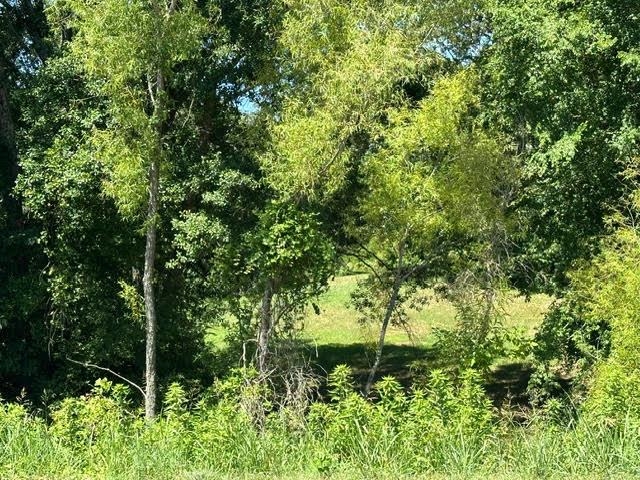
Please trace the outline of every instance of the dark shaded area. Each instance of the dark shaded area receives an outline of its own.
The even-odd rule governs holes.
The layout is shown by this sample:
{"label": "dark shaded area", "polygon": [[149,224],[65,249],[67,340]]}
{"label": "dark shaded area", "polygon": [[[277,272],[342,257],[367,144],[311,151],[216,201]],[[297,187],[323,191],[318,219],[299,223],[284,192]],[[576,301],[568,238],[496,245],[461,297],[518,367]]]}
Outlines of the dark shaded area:
{"label": "dark shaded area", "polygon": [[485,385],[485,389],[488,395],[492,400],[496,407],[508,406],[525,408],[530,406],[530,400],[527,391],[527,386],[534,370],[530,362],[512,362],[498,365],[492,371]]}
{"label": "dark shaded area", "polygon": [[[351,367],[354,373],[354,382],[357,389],[363,391],[374,355],[373,349],[362,343],[332,344],[315,346],[311,344],[305,344],[306,353],[317,373],[324,378],[338,365],[345,364]],[[427,370],[446,367],[438,358],[433,348],[408,345],[386,345],[384,351],[383,360],[376,377],[376,381],[385,376],[393,376],[408,390]],[[524,361],[517,361],[498,365],[491,371],[485,384],[486,393],[496,407],[507,406],[524,409],[530,407],[527,386],[533,371],[532,364]],[[325,398],[327,391],[326,381],[320,388],[321,395]],[[419,372],[413,368],[414,362],[420,362]]]}
{"label": "dark shaded area", "polygon": [[[365,386],[370,367],[374,360],[375,353],[371,346],[361,343],[351,344],[331,344],[315,346],[307,344],[308,354],[316,371],[324,377],[338,365],[345,364],[352,368],[354,375],[354,381],[357,388],[362,391]],[[411,386],[413,379],[411,371],[411,363],[417,360],[423,360],[435,357],[433,352],[427,348],[408,345],[387,345],[384,350],[382,362],[376,376],[376,381],[385,376],[394,376],[406,389]]]}

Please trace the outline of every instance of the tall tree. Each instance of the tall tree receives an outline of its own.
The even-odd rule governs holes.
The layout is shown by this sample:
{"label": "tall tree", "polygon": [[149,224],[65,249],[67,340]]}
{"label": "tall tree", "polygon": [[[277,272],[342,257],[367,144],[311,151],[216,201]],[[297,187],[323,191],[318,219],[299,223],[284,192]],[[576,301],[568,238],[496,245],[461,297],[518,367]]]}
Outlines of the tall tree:
{"label": "tall tree", "polygon": [[[21,172],[17,193],[24,204],[24,214],[32,228],[2,238],[13,249],[1,258],[15,269],[15,253],[35,264],[30,275],[1,285],[3,328],[0,332],[2,344],[2,379],[9,397],[24,387],[35,402],[44,388],[51,395],[82,393],[100,371],[80,366],[86,362],[106,367],[134,379],[145,366],[144,318],[141,283],[145,239],[138,234],[143,215],[118,215],[116,195],[104,195],[106,179],[112,177],[114,165],[96,154],[95,132],[116,126],[98,75],[90,75],[68,50],[76,30],[67,2],[56,2],[46,10],[49,27],[47,62],[26,69],[13,96],[14,111],[21,113],[17,127]],[[279,19],[280,3],[267,0],[225,2],[218,8],[199,3],[199,12],[217,26],[200,46],[198,54],[178,63],[170,81],[170,117],[175,120],[164,139],[167,159],[162,170],[161,210],[156,261],[156,285],[158,326],[158,381],[176,377],[196,383],[207,382],[222,364],[212,362],[204,342],[204,328],[223,315],[225,300],[232,300],[241,289],[233,262],[252,253],[231,253],[233,244],[249,244],[240,238],[257,224],[256,212],[267,198],[259,186],[255,150],[265,143],[258,116],[243,113],[248,106],[269,105],[272,95],[267,91],[273,79],[275,55],[270,54]],[[33,313],[23,320],[21,314],[31,309]]]}
{"label": "tall tree", "polygon": [[[509,168],[499,143],[479,127],[464,127],[470,111],[477,104],[475,76],[470,70],[439,79],[429,95],[413,107],[393,112],[381,139],[382,146],[363,158],[363,171],[367,189],[360,199],[357,209],[359,214],[352,231],[364,254],[371,253],[373,270],[367,291],[372,298],[383,297],[380,333],[372,366],[365,389],[366,394],[370,390],[381,361],[386,331],[390,323],[406,324],[402,306],[407,295],[403,294],[406,285],[425,279],[443,277],[442,264],[446,264],[449,276],[455,276],[455,269],[467,267],[446,260],[459,249],[488,242],[501,223],[501,197],[495,193],[509,181]],[[375,302],[372,308],[365,308],[367,315],[375,311]]]}
{"label": "tall tree", "polygon": [[566,285],[565,274],[576,259],[588,257],[598,251],[598,239],[607,229],[606,218],[620,202],[626,181],[618,175],[626,168],[624,159],[633,155],[633,146],[638,137],[638,79],[632,66],[637,62],[637,47],[640,40],[636,19],[640,12],[637,2],[601,0],[573,1],[512,0],[505,2],[486,2],[486,11],[491,20],[492,34],[482,61],[484,96],[491,106],[484,111],[490,120],[508,134],[523,163],[523,185],[515,207],[523,227],[515,254],[513,278],[521,288],[561,292]]}
{"label": "tall tree", "polygon": [[40,270],[45,264],[41,249],[37,243],[37,229],[35,224],[28,220],[19,197],[13,190],[19,171],[20,148],[18,144],[22,112],[21,97],[25,87],[48,55],[45,39],[48,27],[44,19],[42,2],[26,0],[18,2],[0,1],[0,346],[0,389],[10,394],[20,391],[19,384],[35,387],[46,362],[46,346],[45,325],[41,321],[46,296],[45,287],[40,276]]}
{"label": "tall tree", "polygon": [[[611,245],[620,240],[626,242],[635,235],[632,230],[616,234],[612,242],[600,240],[621,223],[609,221],[612,214],[635,223],[636,209],[622,198],[635,176],[637,165],[629,163],[639,154],[640,127],[638,86],[639,3],[631,1],[607,0],[563,1],[487,1],[485,5],[492,25],[491,43],[481,62],[483,95],[490,107],[485,110],[486,117],[508,135],[522,163],[522,184],[512,208],[519,220],[521,236],[515,239],[511,273],[513,282],[524,291],[546,290],[564,298],[547,315],[538,333],[536,353],[539,365],[530,385],[533,394],[541,399],[559,388],[554,373],[560,370],[586,372],[598,356],[608,350],[610,329],[618,328],[621,323],[611,321],[611,310],[602,315],[593,315],[593,298],[604,295],[631,278],[612,271],[623,263],[618,257],[629,245]],[[597,265],[590,269],[593,278],[581,274],[570,283],[572,271],[594,257]],[[624,287],[618,293],[621,298],[628,293]],[[584,283],[595,282],[584,289]]]}
{"label": "tall tree", "polygon": [[110,164],[110,177],[105,185],[106,191],[115,198],[122,214],[138,219],[143,223],[146,238],[144,260],[143,284],[144,306],[146,321],[145,412],[147,419],[153,419],[156,413],[157,394],[156,377],[157,323],[156,300],[156,257],[161,199],[161,170],[167,168],[168,152],[167,143],[168,135],[178,120],[172,115],[171,88],[178,64],[196,56],[205,40],[206,24],[193,3],[187,2],[179,5],[177,1],[132,2],[119,0],[106,0],[97,2],[75,2],[71,4],[76,17],[74,22],[77,32],[72,43],[72,51],[88,75],[99,81],[99,91],[107,97],[110,120],[105,129],[95,129],[92,141],[92,153],[98,160]]}

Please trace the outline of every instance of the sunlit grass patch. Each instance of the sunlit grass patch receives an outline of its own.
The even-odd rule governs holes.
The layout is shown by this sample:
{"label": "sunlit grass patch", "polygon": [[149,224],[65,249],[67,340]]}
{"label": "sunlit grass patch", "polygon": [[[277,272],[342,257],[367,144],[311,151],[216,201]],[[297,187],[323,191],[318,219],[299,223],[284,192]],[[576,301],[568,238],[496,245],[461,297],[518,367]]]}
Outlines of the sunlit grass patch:
{"label": "sunlit grass patch", "polygon": [[[303,337],[318,345],[338,344],[373,343],[378,336],[378,322],[369,322],[363,326],[358,321],[358,314],[350,303],[351,293],[355,290],[358,280],[364,277],[363,274],[337,277],[331,281],[328,291],[318,299],[319,315],[310,309],[305,319]],[[420,310],[408,309],[409,320],[408,331],[401,327],[391,326],[387,335],[387,344],[403,345],[427,346],[433,343],[433,330],[453,328],[456,322],[456,310],[452,304],[426,292],[429,302]],[[516,327],[531,337],[543,317],[551,302],[551,298],[545,295],[535,295],[528,299],[513,292],[507,301],[505,323],[509,327]]]}

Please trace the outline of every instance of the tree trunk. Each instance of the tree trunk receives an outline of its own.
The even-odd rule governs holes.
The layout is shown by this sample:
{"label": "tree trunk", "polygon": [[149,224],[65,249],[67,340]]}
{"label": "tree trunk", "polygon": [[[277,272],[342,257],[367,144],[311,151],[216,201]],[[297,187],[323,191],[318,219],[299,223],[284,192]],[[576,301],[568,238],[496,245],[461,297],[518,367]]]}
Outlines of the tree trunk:
{"label": "tree trunk", "polygon": [[403,256],[405,245],[404,239],[399,248],[399,252],[393,285],[390,298],[384,315],[382,324],[376,349],[375,359],[370,371],[364,391],[365,398],[368,396],[372,388],[375,376],[380,365],[385,341],[386,333],[398,300],[399,293],[403,280],[402,272],[403,264]]}
{"label": "tree trunk", "polygon": [[266,283],[260,311],[260,321],[257,342],[257,364],[259,373],[263,374],[267,371],[268,354],[269,340],[273,324],[273,319],[272,304],[274,292],[273,282],[270,278]]}
{"label": "tree trunk", "polygon": [[149,173],[149,197],[147,223],[143,285],[146,321],[145,370],[145,416],[147,420],[151,420],[155,417],[157,400],[156,369],[156,344],[157,322],[154,285],[157,236],[157,219],[159,208],[159,160],[155,157],[151,163]]}
{"label": "tree trunk", "polygon": [[376,349],[375,359],[370,371],[364,391],[365,396],[368,396],[371,390],[375,376],[380,365],[385,341],[386,332],[397,303],[399,290],[401,285],[397,278],[396,278],[383,320]]}
{"label": "tree trunk", "polygon": [[[163,138],[167,128],[167,111],[165,76],[162,69],[158,68],[156,75],[155,97],[152,92],[151,78],[147,78],[149,85],[150,99],[154,106],[155,130],[157,138],[157,147],[149,167],[149,197],[146,232],[145,261],[143,279],[143,284],[146,324],[145,367],[145,419],[150,420],[155,419],[157,407],[157,370],[156,366],[157,338],[157,323],[156,302],[154,285],[157,238],[157,226],[159,214],[159,208],[160,162],[164,155]],[[177,5],[177,0],[171,0],[166,11],[166,15],[171,15],[175,12]],[[157,14],[165,14],[160,12],[156,11]]]}
{"label": "tree trunk", "polygon": [[143,284],[146,324],[145,365],[145,384],[146,388],[145,401],[145,416],[147,420],[151,420],[155,417],[157,408],[157,374],[156,363],[157,341],[157,319],[154,283],[155,275],[155,264],[157,241],[157,225],[159,213],[159,207],[160,161],[163,155],[162,139],[166,128],[165,115],[165,99],[166,91],[164,73],[158,69],[156,80],[154,115],[157,122],[155,126],[157,138],[157,147],[153,157],[150,162],[148,183],[149,189],[148,211],[146,223],[146,234],[145,261],[143,277]]}

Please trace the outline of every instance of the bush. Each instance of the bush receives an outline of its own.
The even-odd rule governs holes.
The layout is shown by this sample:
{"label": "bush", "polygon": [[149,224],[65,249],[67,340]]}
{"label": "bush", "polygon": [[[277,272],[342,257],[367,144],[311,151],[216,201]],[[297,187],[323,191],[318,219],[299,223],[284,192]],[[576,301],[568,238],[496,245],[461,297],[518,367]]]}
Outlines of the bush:
{"label": "bush", "polygon": [[127,412],[128,403],[127,399],[129,392],[128,387],[120,384],[115,384],[105,379],[98,379],[95,384],[90,394],[79,398],[65,398],[51,414],[53,422],[51,428],[51,434],[68,445],[80,448],[91,446],[97,442],[100,436],[118,432],[120,428],[127,424],[126,419],[132,415]]}
{"label": "bush", "polygon": [[573,278],[574,289],[583,299],[587,317],[591,322],[604,321],[610,326],[611,350],[609,356],[601,360],[596,367],[588,398],[585,405],[585,412],[589,418],[620,424],[624,422],[628,416],[640,420],[640,398],[637,394],[640,383],[640,325],[638,321],[640,314],[640,235],[635,228],[622,228],[605,243],[602,253],[597,257],[591,266],[576,273]]}
{"label": "bush", "polygon": [[[637,424],[628,419],[616,424],[582,422],[572,429],[547,423],[546,417],[525,428],[498,422],[483,391],[478,372],[464,371],[455,382],[443,371],[432,371],[423,385],[407,393],[394,378],[386,377],[376,384],[374,400],[365,399],[353,389],[350,369],[341,365],[330,376],[330,400],[326,403],[314,402],[298,424],[291,425],[285,412],[264,401],[264,392],[251,379],[250,372],[238,371],[229,378],[216,383],[207,396],[190,408],[182,387],[176,384],[166,390],[162,414],[153,423],[145,423],[141,411],[128,405],[125,388],[101,380],[89,396],[63,401],[53,412],[51,425],[29,414],[24,406],[0,403],[0,478],[58,478],[63,479],[112,478],[116,479],[231,478],[259,475],[269,478],[283,476],[363,478],[394,478],[415,474],[453,475],[462,478],[499,477],[552,478],[625,476],[640,472],[640,433]],[[244,408],[246,404],[263,406],[263,422],[256,423],[253,410]]]}

